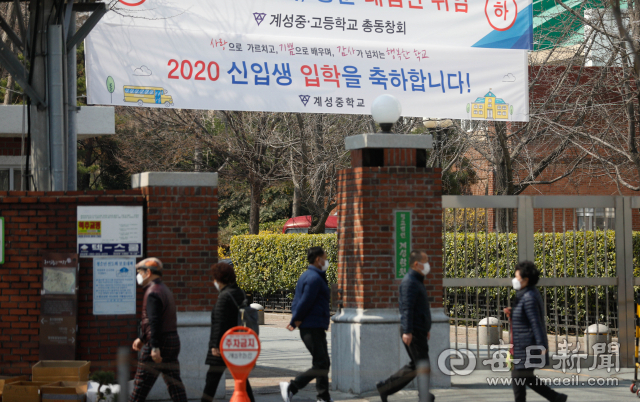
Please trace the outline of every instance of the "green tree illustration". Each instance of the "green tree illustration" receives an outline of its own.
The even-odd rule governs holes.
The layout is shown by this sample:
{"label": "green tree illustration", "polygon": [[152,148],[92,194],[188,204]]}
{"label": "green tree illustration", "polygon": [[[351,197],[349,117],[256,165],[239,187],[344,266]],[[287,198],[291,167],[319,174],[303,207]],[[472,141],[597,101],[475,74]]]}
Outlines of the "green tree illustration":
{"label": "green tree illustration", "polygon": [[109,76],[106,81],[107,89],[111,95],[111,103],[113,103],[113,94],[115,90],[115,83],[114,79],[110,76]]}
{"label": "green tree illustration", "polygon": [[467,104],[466,109],[467,113],[470,113],[470,104]]}

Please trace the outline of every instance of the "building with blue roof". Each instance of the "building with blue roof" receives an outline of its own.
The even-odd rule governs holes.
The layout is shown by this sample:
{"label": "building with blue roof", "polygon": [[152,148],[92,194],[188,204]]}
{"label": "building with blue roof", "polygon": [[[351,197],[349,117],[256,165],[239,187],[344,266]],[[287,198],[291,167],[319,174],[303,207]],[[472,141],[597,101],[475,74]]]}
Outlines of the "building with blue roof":
{"label": "building with blue roof", "polygon": [[503,120],[507,120],[509,117],[510,109],[510,105],[506,103],[503,99],[499,98],[490,90],[484,97],[480,97],[475,100],[475,102],[471,103],[469,112],[472,119]]}

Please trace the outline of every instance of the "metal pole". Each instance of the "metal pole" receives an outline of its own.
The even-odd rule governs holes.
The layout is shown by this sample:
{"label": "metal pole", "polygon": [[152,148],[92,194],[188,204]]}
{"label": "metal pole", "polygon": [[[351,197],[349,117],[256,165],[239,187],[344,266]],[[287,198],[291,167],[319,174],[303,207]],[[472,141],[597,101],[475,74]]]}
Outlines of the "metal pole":
{"label": "metal pole", "polygon": [[418,362],[417,367],[417,375],[419,395],[419,402],[432,402],[430,395],[430,365],[428,360],[423,360]]}
{"label": "metal pole", "polygon": [[[51,187],[50,154],[49,148],[50,144],[48,129],[48,108],[38,107],[36,102],[32,102],[30,113],[30,142],[29,146],[31,150],[28,169],[30,168],[34,183],[27,183],[26,189],[41,191],[49,191]],[[53,4],[53,0],[30,1],[30,12],[32,16],[38,15],[37,21],[31,21],[34,23],[31,34],[35,41],[35,47],[29,51],[33,53],[31,84],[35,92],[43,99],[48,100],[47,81],[47,61],[46,57],[47,51],[47,24]]]}
{"label": "metal pole", "polygon": [[126,347],[121,347],[118,349],[117,360],[117,365],[118,381],[120,388],[119,396],[119,401],[123,401],[128,400],[129,363],[129,349]]}
{"label": "metal pole", "polygon": [[[67,174],[67,191],[76,191],[77,189],[77,95],[77,60],[76,47],[74,46],[67,53],[68,104],[68,139],[67,143],[68,149],[67,153],[68,157]],[[72,11],[70,20],[68,36],[71,37],[76,31],[76,13]]]}
{"label": "metal pole", "polygon": [[48,28],[48,49],[47,60],[48,64],[49,112],[49,128],[51,148],[52,191],[65,191],[64,184],[65,174],[64,163],[65,157],[64,139],[63,135],[65,126],[64,105],[65,105],[64,90],[65,77],[64,76],[63,60],[64,54],[63,30],[61,25],[50,25]]}

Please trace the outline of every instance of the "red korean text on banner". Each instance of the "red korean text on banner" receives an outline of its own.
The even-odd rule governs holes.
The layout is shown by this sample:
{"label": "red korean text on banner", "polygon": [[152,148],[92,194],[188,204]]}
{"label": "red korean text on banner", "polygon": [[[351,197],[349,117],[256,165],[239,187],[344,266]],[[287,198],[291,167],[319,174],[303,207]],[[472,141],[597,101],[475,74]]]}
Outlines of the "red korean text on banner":
{"label": "red korean text on banner", "polygon": [[498,31],[507,31],[515,24],[518,13],[518,9],[516,0],[487,0],[485,7],[485,14],[491,27]]}
{"label": "red korean text on banner", "polygon": [[250,373],[254,367],[260,354],[261,348],[260,342],[257,333],[246,327],[238,326],[231,329],[224,334],[220,343],[220,349],[221,355],[233,377],[235,381],[234,393],[229,402],[250,402],[246,389],[247,380]]}

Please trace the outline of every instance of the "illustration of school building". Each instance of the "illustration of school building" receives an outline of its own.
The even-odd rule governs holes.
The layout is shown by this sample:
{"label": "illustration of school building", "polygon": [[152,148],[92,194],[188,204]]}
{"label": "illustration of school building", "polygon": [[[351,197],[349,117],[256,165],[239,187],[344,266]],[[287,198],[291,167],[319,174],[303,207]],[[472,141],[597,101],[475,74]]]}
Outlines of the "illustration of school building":
{"label": "illustration of school building", "polygon": [[509,106],[502,98],[496,98],[496,95],[490,91],[483,97],[477,98],[475,102],[471,103],[471,117],[475,119],[480,118],[491,120],[498,119],[508,119],[509,113]]}

